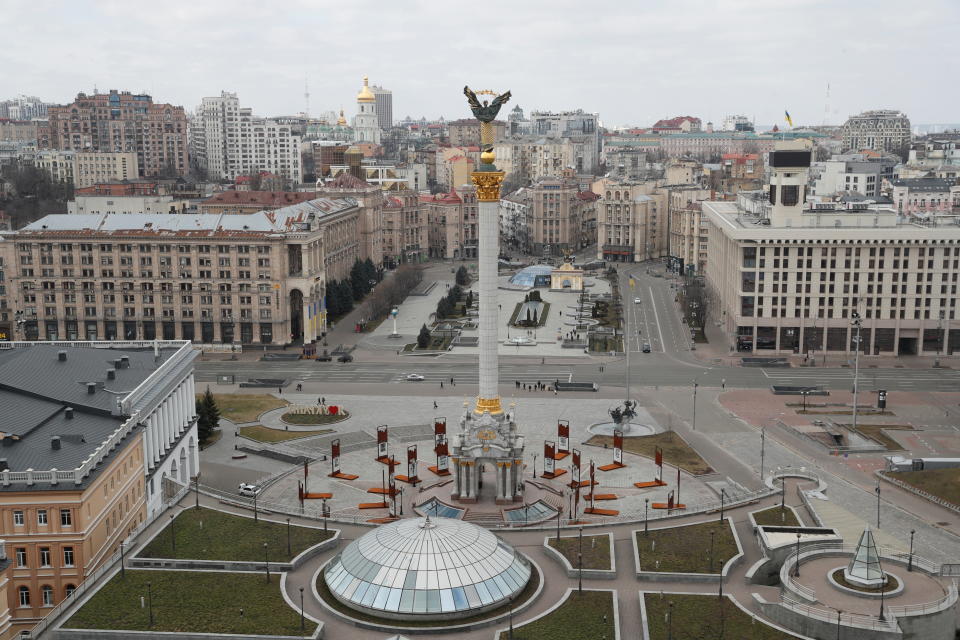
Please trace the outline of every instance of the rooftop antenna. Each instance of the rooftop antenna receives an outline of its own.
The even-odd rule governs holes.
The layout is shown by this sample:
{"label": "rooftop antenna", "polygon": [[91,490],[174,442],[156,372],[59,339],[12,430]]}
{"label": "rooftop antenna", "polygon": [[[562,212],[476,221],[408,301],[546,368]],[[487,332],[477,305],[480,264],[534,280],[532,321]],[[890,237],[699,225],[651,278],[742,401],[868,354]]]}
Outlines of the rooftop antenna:
{"label": "rooftop antenna", "polygon": [[304,93],[305,103],[305,117],[309,120],[309,112],[310,106],[309,101],[310,95],[309,91],[308,78],[305,73],[305,89]]}
{"label": "rooftop antenna", "polygon": [[830,99],[830,83],[828,82],[826,86],[825,104],[824,117],[822,122],[823,126],[827,126],[828,123]]}

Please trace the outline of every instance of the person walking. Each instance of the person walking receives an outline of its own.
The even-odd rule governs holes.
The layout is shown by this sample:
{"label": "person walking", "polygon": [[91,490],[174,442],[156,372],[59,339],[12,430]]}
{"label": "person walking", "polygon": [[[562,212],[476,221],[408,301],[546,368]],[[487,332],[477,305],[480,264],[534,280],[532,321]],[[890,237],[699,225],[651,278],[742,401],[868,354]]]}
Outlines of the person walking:
{"label": "person walking", "polygon": [[443,389],[444,387],[444,383],[441,379],[440,384],[440,388]]}
{"label": "person walking", "polygon": [[434,410],[438,409],[438,405],[436,401],[433,401],[433,406]]}
{"label": "person walking", "polygon": [[282,394],[282,387],[279,387],[278,385],[278,394]]}

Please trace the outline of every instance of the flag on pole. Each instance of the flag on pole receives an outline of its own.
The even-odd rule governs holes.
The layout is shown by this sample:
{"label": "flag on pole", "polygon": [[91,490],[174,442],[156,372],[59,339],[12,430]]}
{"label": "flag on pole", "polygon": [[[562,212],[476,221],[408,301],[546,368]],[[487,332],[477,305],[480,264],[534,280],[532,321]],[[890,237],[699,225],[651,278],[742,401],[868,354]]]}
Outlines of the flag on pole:
{"label": "flag on pole", "polygon": [[794,127],[793,122],[791,117],[788,111],[785,110],[785,118],[790,127]]}

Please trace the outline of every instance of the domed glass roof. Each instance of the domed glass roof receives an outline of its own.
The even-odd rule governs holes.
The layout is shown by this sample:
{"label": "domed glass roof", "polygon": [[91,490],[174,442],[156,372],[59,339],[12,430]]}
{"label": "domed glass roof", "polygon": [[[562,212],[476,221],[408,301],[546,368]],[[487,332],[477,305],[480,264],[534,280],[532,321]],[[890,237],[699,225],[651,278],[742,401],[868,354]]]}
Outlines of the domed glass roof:
{"label": "domed glass roof", "polygon": [[530,579],[531,565],[527,560],[490,532],[476,525],[456,519],[427,517],[404,519],[378,527],[349,544],[326,568],[324,578],[332,594],[345,604],[368,613],[394,618],[421,618],[441,615],[462,617],[495,607],[521,591]]}
{"label": "domed glass roof", "polygon": [[510,278],[510,283],[530,287],[539,285],[549,284],[549,280],[553,267],[548,265],[531,265],[523,269]]}

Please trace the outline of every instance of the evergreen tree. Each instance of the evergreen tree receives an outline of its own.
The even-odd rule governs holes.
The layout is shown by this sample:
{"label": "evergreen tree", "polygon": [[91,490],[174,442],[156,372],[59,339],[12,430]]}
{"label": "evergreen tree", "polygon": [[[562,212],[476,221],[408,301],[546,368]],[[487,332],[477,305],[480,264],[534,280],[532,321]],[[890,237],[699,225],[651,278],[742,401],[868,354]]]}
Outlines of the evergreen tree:
{"label": "evergreen tree", "polygon": [[528,327],[530,325],[532,320],[531,311],[529,307],[526,310],[526,314],[525,323]]}
{"label": "evergreen tree", "polygon": [[461,265],[457,270],[455,276],[455,280],[457,285],[465,286],[469,284],[470,280],[469,272],[467,270],[465,266]]}
{"label": "evergreen tree", "polygon": [[532,322],[533,326],[538,324],[538,314],[536,309],[535,308],[533,312]]}
{"label": "evergreen tree", "polygon": [[196,401],[198,437],[201,442],[207,441],[219,427],[220,412],[210,388],[208,387],[201,398]]}
{"label": "evergreen tree", "polygon": [[431,336],[430,332],[424,323],[423,324],[417,338],[417,343],[419,348],[423,349],[427,348],[430,342]]}
{"label": "evergreen tree", "polygon": [[357,301],[361,300],[369,290],[368,280],[365,276],[362,262],[358,258],[351,269],[350,276],[350,283],[352,290],[353,299]]}
{"label": "evergreen tree", "polygon": [[363,264],[363,271],[368,283],[371,281],[379,281],[378,272],[374,264],[370,258],[367,258]]}

